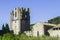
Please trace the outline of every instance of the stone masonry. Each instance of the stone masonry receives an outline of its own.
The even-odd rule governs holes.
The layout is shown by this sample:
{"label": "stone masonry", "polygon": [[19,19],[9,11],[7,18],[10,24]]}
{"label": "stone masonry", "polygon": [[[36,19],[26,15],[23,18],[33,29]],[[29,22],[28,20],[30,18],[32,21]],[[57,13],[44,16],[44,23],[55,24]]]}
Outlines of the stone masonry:
{"label": "stone masonry", "polygon": [[14,9],[10,14],[10,29],[14,34],[18,34],[25,31],[29,31],[30,29],[30,19],[29,8],[14,8]]}

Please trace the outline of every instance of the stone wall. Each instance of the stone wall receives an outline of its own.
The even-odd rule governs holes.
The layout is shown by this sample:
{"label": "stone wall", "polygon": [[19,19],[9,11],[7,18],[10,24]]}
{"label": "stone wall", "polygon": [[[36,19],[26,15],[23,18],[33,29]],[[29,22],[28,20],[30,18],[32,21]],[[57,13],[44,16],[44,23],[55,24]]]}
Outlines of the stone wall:
{"label": "stone wall", "polygon": [[29,8],[14,8],[13,12],[11,12],[10,17],[10,29],[15,33],[13,34],[18,34],[22,32],[30,30],[30,19]]}

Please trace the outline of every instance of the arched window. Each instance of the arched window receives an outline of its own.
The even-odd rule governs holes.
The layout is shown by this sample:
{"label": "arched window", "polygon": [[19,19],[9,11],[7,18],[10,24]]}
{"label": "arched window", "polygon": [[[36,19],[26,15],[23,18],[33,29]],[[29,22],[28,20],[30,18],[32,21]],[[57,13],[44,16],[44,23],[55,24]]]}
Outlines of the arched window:
{"label": "arched window", "polygon": [[17,12],[15,12],[15,17],[17,17]]}

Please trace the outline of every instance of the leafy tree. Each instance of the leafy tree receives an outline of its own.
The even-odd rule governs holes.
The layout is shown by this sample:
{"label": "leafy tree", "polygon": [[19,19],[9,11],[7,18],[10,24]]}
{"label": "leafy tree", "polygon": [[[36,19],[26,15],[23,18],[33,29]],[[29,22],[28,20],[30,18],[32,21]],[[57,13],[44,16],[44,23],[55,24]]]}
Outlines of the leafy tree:
{"label": "leafy tree", "polygon": [[58,24],[60,23],[60,16],[58,16],[54,18],[47,21],[49,22],[47,23]]}

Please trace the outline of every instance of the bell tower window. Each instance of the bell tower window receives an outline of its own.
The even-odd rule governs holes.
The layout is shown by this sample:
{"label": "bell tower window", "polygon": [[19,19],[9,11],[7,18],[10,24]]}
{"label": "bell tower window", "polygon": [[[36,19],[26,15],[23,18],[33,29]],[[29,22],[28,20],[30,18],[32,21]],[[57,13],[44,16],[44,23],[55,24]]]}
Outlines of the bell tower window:
{"label": "bell tower window", "polygon": [[25,15],[25,18],[27,18],[27,15]]}
{"label": "bell tower window", "polygon": [[17,17],[17,12],[15,12],[15,17]]}

